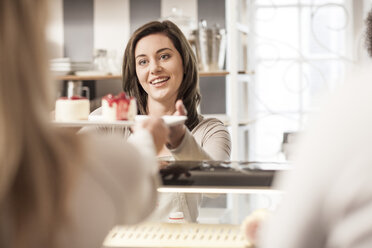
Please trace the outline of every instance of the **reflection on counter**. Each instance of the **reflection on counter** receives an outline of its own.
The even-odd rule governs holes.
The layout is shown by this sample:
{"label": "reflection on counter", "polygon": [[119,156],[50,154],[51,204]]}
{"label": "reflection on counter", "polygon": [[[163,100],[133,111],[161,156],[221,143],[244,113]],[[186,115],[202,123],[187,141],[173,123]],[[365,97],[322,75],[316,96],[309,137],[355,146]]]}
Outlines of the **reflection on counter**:
{"label": "reflection on counter", "polygon": [[[182,221],[175,223],[171,220],[166,223],[152,220],[138,225],[130,226],[117,226],[112,229],[104,241],[104,247],[213,247],[237,247],[242,248],[253,247],[242,228],[245,219],[258,209],[265,209],[269,211],[274,211],[281,200],[282,194],[271,194],[271,187],[274,176],[279,171],[284,171],[290,168],[291,164],[283,163],[253,162],[202,161],[161,161],[161,168],[160,173],[164,184],[160,189],[166,190],[177,189],[173,192],[182,192],[181,188],[186,190],[195,189],[194,193],[205,193],[205,189],[218,189],[226,193],[210,194],[205,194],[201,203],[196,223],[186,222],[182,214]],[[250,189],[262,189],[259,194],[229,194],[231,189],[235,190]]]}
{"label": "reflection on counter", "polygon": [[226,187],[255,187],[259,189],[271,187],[273,179],[277,171],[287,170],[291,166],[287,163],[250,162],[240,162],[218,161],[163,161],[160,172],[164,186],[207,186],[223,188]]}

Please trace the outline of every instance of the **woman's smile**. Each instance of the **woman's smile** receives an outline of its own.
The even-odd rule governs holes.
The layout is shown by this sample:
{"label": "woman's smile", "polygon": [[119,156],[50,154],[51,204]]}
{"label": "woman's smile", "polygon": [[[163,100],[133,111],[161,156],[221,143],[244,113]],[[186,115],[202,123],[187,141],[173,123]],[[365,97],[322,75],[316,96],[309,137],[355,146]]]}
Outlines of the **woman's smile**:
{"label": "woman's smile", "polygon": [[169,77],[159,77],[157,78],[156,78],[150,81],[150,84],[156,87],[160,87],[165,85],[169,79]]}

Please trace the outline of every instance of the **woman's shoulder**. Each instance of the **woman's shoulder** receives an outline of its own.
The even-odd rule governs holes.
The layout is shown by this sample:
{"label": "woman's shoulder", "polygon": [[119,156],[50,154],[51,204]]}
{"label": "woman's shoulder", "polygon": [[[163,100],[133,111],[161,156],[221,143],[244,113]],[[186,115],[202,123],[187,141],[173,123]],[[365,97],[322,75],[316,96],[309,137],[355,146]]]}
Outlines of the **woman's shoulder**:
{"label": "woman's shoulder", "polygon": [[191,133],[194,138],[213,159],[222,160],[228,160],[230,155],[231,149],[231,140],[230,135],[227,129],[222,120],[215,117],[210,117],[202,116],[198,125],[193,129]]}
{"label": "woman's shoulder", "polygon": [[200,129],[211,129],[215,128],[226,129],[226,128],[223,122],[219,119],[215,117],[210,117],[199,115],[199,122],[197,126],[192,130],[195,131],[196,131]]}
{"label": "woman's shoulder", "polygon": [[208,139],[212,137],[222,137],[227,140],[230,140],[230,136],[228,131],[222,120],[219,119],[215,117],[209,117],[201,116],[200,114],[200,120],[198,124],[191,132],[191,134],[195,137],[202,137],[203,140]]}

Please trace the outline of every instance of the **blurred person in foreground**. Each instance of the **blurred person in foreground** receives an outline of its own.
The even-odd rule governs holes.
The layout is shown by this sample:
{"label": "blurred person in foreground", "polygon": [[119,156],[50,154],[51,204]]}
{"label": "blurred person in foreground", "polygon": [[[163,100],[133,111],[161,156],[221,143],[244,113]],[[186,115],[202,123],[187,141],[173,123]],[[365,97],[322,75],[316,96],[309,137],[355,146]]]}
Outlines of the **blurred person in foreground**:
{"label": "blurred person in foreground", "polygon": [[157,170],[156,153],[162,149],[166,141],[169,130],[160,118],[150,119],[137,128],[129,142],[113,136],[83,135],[77,136],[67,131],[54,127],[49,120],[49,112],[53,103],[51,97],[53,82],[47,76],[48,66],[45,51],[45,28],[47,8],[47,0],[0,0],[0,7],[0,231],[0,247],[31,248],[52,247],[101,247],[105,236],[115,224],[133,224],[139,222],[150,214],[156,203]]}
{"label": "blurred person in foreground", "polygon": [[[268,248],[312,248],[316,247],[339,248],[366,248],[372,247],[372,224],[371,220],[372,212],[372,155],[371,151],[372,143],[372,81],[371,64],[357,68],[320,114],[313,121],[304,136],[300,148],[294,170],[279,178],[277,182],[279,188],[286,192],[284,200],[277,211],[264,225],[259,247]],[[372,56],[372,12],[370,12],[367,19],[367,27],[366,40],[368,51]]]}

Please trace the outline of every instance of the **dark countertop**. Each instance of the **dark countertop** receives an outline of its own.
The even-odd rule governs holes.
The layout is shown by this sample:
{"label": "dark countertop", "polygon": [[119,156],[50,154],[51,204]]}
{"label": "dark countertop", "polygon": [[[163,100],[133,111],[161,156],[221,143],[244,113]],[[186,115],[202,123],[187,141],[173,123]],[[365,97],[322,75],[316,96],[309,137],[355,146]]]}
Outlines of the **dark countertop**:
{"label": "dark countertop", "polygon": [[179,187],[181,186],[186,187],[222,187],[255,188],[265,188],[270,189],[274,178],[277,173],[289,169],[290,165],[287,163],[252,162],[237,162],[215,161],[162,161],[161,163],[163,167],[160,171],[162,178],[163,186],[168,187],[174,186]]}

